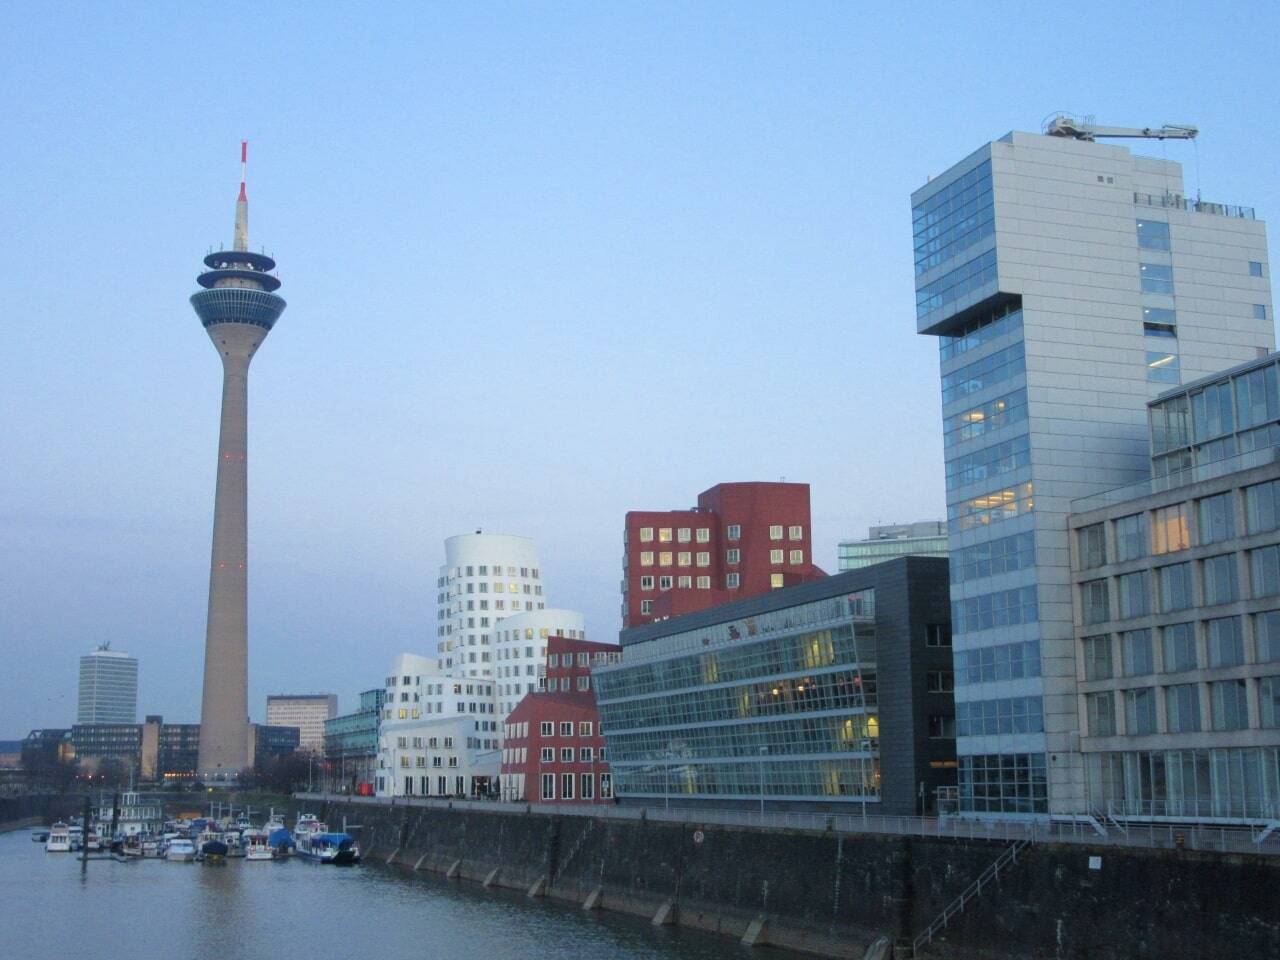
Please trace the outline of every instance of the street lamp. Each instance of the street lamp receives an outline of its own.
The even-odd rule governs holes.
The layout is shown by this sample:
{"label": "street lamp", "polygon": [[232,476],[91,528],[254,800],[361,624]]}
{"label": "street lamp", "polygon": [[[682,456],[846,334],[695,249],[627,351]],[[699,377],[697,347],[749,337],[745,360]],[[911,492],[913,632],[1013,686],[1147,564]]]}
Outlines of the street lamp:
{"label": "street lamp", "polygon": [[759,749],[759,777],[760,799],[760,810],[762,821],[765,813],[764,769],[764,760],[768,752],[768,746],[761,746]]}

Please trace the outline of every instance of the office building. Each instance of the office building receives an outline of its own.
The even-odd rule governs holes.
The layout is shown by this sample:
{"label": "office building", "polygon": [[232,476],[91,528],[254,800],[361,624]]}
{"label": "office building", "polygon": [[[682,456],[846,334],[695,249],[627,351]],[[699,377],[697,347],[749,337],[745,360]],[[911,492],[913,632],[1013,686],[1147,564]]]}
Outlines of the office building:
{"label": "office building", "polygon": [[96,774],[104,762],[118,762],[136,773],[141,769],[142,725],[135,723],[94,723],[90,724],[75,724],[71,729],[71,741],[75,757],[81,773]]}
{"label": "office building", "polygon": [[201,778],[213,782],[235,779],[249,763],[247,652],[247,378],[251,359],[284,310],[287,303],[275,293],[281,283],[273,274],[275,261],[264,254],[249,252],[245,179],[247,144],[241,143],[242,178],[236,208],[233,249],[211,253],[203,259],[207,269],[196,280],[203,289],[189,299],[221,359],[223,374],[206,638],[204,659],[199,770]]}
{"label": "office building", "polygon": [[441,672],[476,677],[493,678],[495,662],[491,632],[499,620],[519,614],[545,609],[546,605],[536,545],[533,540],[525,537],[477,533],[446,538],[446,561],[440,568],[438,580],[437,638],[438,668]]}
{"label": "office building", "polygon": [[947,561],[938,558],[904,557],[622,632],[623,661],[595,668],[592,676],[616,794],[622,802],[675,803],[904,814],[931,812],[954,794],[955,762]]}
{"label": "office building", "polygon": [[511,712],[525,695],[541,689],[541,681],[545,679],[549,637],[559,636],[577,640],[585,639],[584,617],[580,612],[555,608],[517,614],[499,621],[491,634],[499,714],[505,716]]}
{"label": "office building", "polygon": [[1190,382],[1274,349],[1265,231],[1250,209],[1187,200],[1180,165],[1086,139],[1015,132],[980,148],[912,194],[918,333],[939,337],[945,470],[956,669],[960,803],[964,813],[1076,815],[1087,808],[1077,700],[1077,664],[1067,515],[1073,500],[1148,477],[1146,402],[1171,385]]}
{"label": "office building", "polygon": [[625,515],[622,616],[624,629],[712,607],[723,603],[826,576],[812,561],[809,484],[747,482],[718,484],[700,494],[693,509],[670,511],[630,511]]}
{"label": "office building", "polygon": [[842,541],[838,545],[838,565],[840,570],[857,569],[900,556],[929,556],[946,558],[949,554],[948,539],[945,521],[921,521],[916,523],[870,527],[867,539]]}
{"label": "office building", "polygon": [[268,695],[266,706],[266,720],[268,726],[282,726],[295,727],[299,730],[298,748],[318,755],[324,752],[325,722],[337,716],[337,695],[329,693],[316,694],[284,695]]}
{"label": "office building", "polygon": [[[289,724],[250,724],[249,761],[252,766],[261,766],[263,762],[286,757],[303,749],[299,727]],[[315,753],[313,749],[307,753]]]}
{"label": "office building", "polygon": [[198,764],[199,734],[199,723],[165,723],[161,715],[147,715],[141,729],[141,742],[139,772],[139,779],[146,782],[159,781],[194,781]]}
{"label": "office building", "polygon": [[505,720],[500,789],[501,798],[508,801],[575,803],[584,804],[613,802],[612,780],[591,683],[592,669],[621,660],[620,647],[561,636],[548,638],[545,674],[539,691],[526,694]]}
{"label": "office building", "polygon": [[108,642],[91,653],[80,658],[79,671],[77,723],[84,724],[113,723],[136,723],[137,713],[138,661],[123,652],[111,650]]}
{"label": "office building", "polygon": [[384,687],[361,691],[358,709],[354,712],[334,717],[324,723],[325,757],[328,762],[330,784],[339,791],[354,793],[371,793],[375,781],[380,728],[386,692]]}
{"label": "office building", "polygon": [[1152,480],[1076,501],[1070,521],[1077,606],[1078,708],[1089,811],[1101,817],[1262,823],[1280,820],[1280,447],[1280,355],[1274,354],[1165,393],[1150,404]]}
{"label": "office building", "polygon": [[501,727],[497,715],[493,680],[440,673],[436,660],[408,653],[397,656],[386,679],[377,765],[376,792],[378,796],[487,796],[496,793],[501,761],[500,747]]}

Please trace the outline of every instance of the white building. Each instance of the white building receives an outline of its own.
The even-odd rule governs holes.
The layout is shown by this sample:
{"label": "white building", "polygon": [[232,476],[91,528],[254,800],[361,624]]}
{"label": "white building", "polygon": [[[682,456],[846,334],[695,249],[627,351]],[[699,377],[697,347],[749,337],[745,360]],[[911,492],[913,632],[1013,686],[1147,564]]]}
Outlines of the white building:
{"label": "white building", "polygon": [[526,694],[536,692],[545,676],[547,637],[559,634],[571,639],[585,639],[584,615],[579,612],[565,609],[551,608],[522,613],[499,621],[493,631],[492,643],[495,665],[496,692],[499,713],[505,718]]}
{"label": "white building", "polygon": [[386,679],[386,689],[377,763],[376,791],[379,796],[482,796],[497,786],[501,763],[500,741],[501,727],[496,711],[493,681],[440,672],[434,659],[406,653],[396,658]]}
{"label": "white building", "polygon": [[108,642],[79,660],[79,674],[77,724],[113,723],[134,724],[137,719],[137,688],[138,660],[120,651],[112,651]]}
{"label": "white building", "polygon": [[1133,154],[1126,146],[1016,132],[981,147],[912,194],[918,333],[939,337],[946,492],[948,507],[960,809],[972,814],[1076,815],[1087,809],[1077,704],[1077,671],[1067,516],[1073,500],[1147,478],[1150,472],[1147,401],[1161,392],[1270,352],[1275,346],[1265,228],[1251,210],[1188,198],[1180,164]]}
{"label": "white building", "polygon": [[324,722],[337,716],[337,695],[329,693],[324,694],[268,695],[266,709],[266,725],[271,726],[291,726],[299,729],[299,750],[318,754],[324,754]]}

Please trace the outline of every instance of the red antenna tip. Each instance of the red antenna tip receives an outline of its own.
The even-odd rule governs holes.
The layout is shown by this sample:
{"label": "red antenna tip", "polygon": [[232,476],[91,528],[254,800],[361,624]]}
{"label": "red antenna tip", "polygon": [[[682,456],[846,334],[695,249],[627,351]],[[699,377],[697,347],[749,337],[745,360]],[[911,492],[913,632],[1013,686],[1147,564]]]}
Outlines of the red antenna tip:
{"label": "red antenna tip", "polygon": [[247,162],[247,140],[242,140],[241,147],[241,158],[242,164]]}

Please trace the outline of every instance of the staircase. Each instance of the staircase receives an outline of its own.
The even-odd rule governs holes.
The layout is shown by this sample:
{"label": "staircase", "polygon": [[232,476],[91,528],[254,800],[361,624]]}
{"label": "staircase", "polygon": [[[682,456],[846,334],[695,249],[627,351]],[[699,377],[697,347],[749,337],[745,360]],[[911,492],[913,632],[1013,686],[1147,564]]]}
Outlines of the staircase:
{"label": "staircase", "polygon": [[984,888],[997,880],[1002,870],[1016,863],[1018,853],[1031,842],[1026,839],[1019,839],[1006,849],[954,900],[941,913],[923,932],[911,941],[909,957],[917,957],[921,949],[932,941],[933,937],[946,927],[953,917],[963,912],[967,904],[980,895]]}

